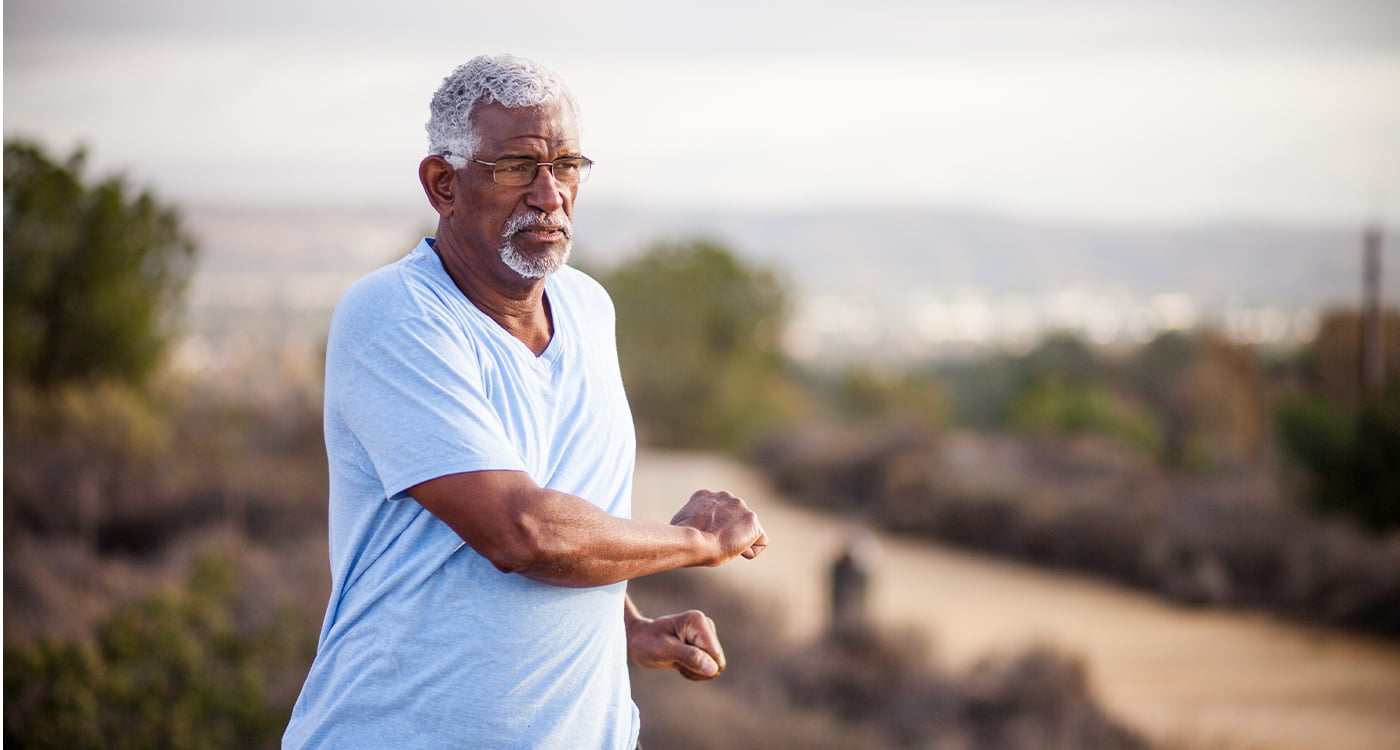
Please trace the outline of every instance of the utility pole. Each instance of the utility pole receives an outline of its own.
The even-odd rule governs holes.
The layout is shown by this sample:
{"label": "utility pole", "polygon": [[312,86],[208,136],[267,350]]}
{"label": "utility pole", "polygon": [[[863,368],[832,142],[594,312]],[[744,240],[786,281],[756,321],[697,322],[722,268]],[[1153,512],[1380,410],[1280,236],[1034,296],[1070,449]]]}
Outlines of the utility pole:
{"label": "utility pole", "polygon": [[1384,339],[1381,288],[1381,259],[1382,233],[1379,225],[1372,225],[1365,230],[1363,240],[1363,302],[1360,362],[1361,366],[1361,394],[1374,395],[1382,389],[1385,380]]}

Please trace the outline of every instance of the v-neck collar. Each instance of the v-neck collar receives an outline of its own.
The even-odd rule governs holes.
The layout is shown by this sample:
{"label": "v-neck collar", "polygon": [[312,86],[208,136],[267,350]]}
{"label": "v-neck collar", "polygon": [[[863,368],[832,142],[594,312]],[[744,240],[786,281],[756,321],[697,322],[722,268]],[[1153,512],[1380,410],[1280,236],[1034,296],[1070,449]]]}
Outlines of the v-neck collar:
{"label": "v-neck collar", "polygon": [[546,348],[537,356],[524,341],[514,335],[467,297],[451,278],[434,248],[434,238],[426,238],[421,246],[425,255],[432,260],[434,270],[442,283],[456,295],[468,310],[468,314],[478,316],[495,336],[502,337],[522,358],[533,360],[535,366],[550,369],[559,359],[565,347],[561,340],[565,334],[565,325],[558,304],[558,284],[554,274],[545,277],[544,304],[549,304],[552,333]]}

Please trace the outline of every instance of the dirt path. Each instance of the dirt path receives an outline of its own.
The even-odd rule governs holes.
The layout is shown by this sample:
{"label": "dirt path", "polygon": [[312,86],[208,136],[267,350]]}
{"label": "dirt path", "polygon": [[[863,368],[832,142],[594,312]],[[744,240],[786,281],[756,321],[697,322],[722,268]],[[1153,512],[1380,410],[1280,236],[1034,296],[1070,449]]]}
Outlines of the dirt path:
{"label": "dirt path", "polygon": [[[883,538],[871,603],[874,618],[884,626],[915,627],[927,634],[943,664],[960,669],[986,654],[1043,642],[1084,657],[1102,701],[1116,715],[1153,737],[1189,739],[1194,746],[1235,750],[1400,750],[1400,645],[1300,627],[1253,615],[1186,609],[1122,588],[933,545]],[[825,624],[825,570],[849,533],[841,519],[795,507],[776,497],[759,476],[734,463],[702,455],[645,452],[638,460],[634,516],[664,522],[695,488],[726,489],[744,497],[759,513],[774,543],[758,561],[737,561],[714,571],[728,582],[780,605],[793,637],[810,638]]]}

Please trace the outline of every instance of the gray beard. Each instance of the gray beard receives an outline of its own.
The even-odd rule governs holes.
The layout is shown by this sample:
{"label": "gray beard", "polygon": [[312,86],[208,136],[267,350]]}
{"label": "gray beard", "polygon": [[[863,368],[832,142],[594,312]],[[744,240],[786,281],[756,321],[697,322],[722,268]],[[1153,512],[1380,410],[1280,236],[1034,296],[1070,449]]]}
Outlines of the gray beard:
{"label": "gray beard", "polygon": [[551,253],[528,257],[522,255],[509,240],[505,241],[499,249],[500,256],[507,266],[523,277],[533,279],[542,278],[553,273],[566,264],[571,254],[572,243],[570,238],[560,253]]}
{"label": "gray beard", "polygon": [[514,246],[512,238],[515,233],[536,222],[538,218],[526,215],[515,215],[508,221],[502,236],[502,244],[499,250],[500,257],[507,266],[524,278],[531,279],[543,278],[559,270],[569,259],[572,248],[571,225],[567,220],[557,216],[546,220],[552,223],[562,224],[570,233],[561,252],[527,257]]}

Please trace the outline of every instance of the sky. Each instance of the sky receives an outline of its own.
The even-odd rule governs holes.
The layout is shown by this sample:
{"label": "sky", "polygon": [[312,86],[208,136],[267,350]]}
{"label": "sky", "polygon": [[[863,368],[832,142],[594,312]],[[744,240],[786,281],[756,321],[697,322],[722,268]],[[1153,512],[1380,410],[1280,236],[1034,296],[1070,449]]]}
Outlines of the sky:
{"label": "sky", "polygon": [[443,76],[476,53],[510,52],[539,60],[565,77],[582,107],[584,152],[598,163],[580,201],[724,210],[926,207],[1058,222],[1164,227],[1241,221],[1348,228],[1370,220],[1400,228],[1400,3],[1392,0],[863,0],[859,2],[718,0],[471,3],[458,0],[245,0],[205,4],[183,0],[9,0],[4,3],[4,126],[6,137],[33,137],[60,155],[84,144],[93,173],[120,171],[173,202],[422,204],[415,166],[424,153],[427,101]]}

